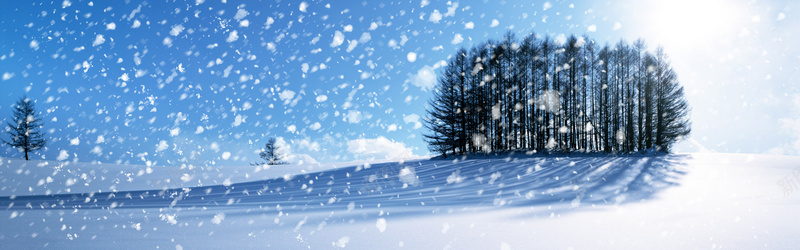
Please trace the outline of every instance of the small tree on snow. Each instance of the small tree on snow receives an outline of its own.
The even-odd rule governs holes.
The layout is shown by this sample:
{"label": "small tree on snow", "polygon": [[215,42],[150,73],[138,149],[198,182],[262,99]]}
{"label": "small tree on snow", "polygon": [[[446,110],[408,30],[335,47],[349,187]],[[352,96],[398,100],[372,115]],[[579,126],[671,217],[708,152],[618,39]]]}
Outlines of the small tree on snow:
{"label": "small tree on snow", "polygon": [[283,161],[284,155],[279,152],[280,148],[276,143],[276,138],[270,138],[266,144],[264,149],[262,149],[259,155],[265,162],[257,163],[252,163],[251,165],[278,165],[289,164]]}
{"label": "small tree on snow", "polygon": [[41,118],[36,115],[33,102],[28,98],[23,96],[16,104],[11,122],[7,122],[7,127],[6,131],[10,136],[11,140],[7,141],[3,139],[3,143],[12,147],[17,148],[25,153],[25,159],[29,161],[29,152],[37,151],[45,146],[46,140],[44,137],[44,133],[39,132],[43,125]]}

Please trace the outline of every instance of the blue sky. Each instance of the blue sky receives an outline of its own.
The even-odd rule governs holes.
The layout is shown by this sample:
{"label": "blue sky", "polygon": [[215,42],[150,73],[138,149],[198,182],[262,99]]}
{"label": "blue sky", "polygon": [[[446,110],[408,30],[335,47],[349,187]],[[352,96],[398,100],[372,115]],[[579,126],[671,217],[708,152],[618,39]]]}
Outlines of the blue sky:
{"label": "blue sky", "polygon": [[[193,164],[243,165],[257,160],[256,152],[269,137],[278,137],[293,161],[324,162],[390,158],[429,154],[421,135],[425,129],[420,125],[438,66],[459,48],[499,37],[508,30],[522,36],[531,32],[556,37],[572,34],[586,34],[601,43],[644,38],[652,48],[663,44],[685,88],[692,109],[693,137],[678,150],[759,153],[800,154],[800,93],[797,74],[800,66],[800,48],[794,45],[800,12],[796,3],[775,1],[607,1],[399,1],[229,1],[209,0],[180,3],[121,1],[56,1],[48,3],[6,2],[0,12],[0,67],[2,95],[0,118],[9,120],[15,99],[27,94],[42,112],[51,144],[33,157],[52,160],[113,162],[162,165]],[[4,146],[0,153],[4,157],[22,157],[17,151]]]}

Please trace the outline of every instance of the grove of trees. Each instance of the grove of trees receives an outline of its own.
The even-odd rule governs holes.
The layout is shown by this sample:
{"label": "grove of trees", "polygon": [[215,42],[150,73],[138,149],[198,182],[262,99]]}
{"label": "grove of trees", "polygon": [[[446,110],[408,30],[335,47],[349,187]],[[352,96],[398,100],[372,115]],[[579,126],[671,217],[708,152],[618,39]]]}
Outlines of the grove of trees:
{"label": "grove of trees", "polygon": [[16,103],[11,121],[7,123],[6,131],[9,135],[11,141],[2,140],[4,144],[16,148],[25,154],[25,159],[29,161],[29,153],[36,151],[42,148],[46,145],[46,140],[44,137],[44,133],[40,131],[43,125],[42,119],[36,114],[34,102],[23,95]]}
{"label": "grove of trees", "polygon": [[649,149],[667,152],[673,143],[690,133],[689,107],[684,97],[684,92],[661,47],[650,52],[644,41],[638,40],[631,44],[621,40],[614,45],[599,45],[587,37],[570,36],[560,40],[531,34],[520,40],[510,31],[499,41],[489,41],[467,49],[461,49],[451,56],[439,74],[433,98],[429,103],[425,124],[430,133],[423,135],[431,150],[443,155],[522,150],[557,152],[632,152]]}

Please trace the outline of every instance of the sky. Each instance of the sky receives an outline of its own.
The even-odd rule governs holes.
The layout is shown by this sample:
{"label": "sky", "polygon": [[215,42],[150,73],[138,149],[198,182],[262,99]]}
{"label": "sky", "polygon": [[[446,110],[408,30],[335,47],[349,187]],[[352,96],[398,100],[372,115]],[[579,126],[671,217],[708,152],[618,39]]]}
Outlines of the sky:
{"label": "sky", "polygon": [[[489,1],[241,1],[199,0],[195,1],[57,1],[49,2],[7,1],[0,10],[0,46],[0,119],[10,120],[15,101],[25,94],[34,101],[44,120],[49,142],[46,148],[35,153],[33,159],[160,165],[244,165],[258,160],[258,151],[270,137],[276,137],[290,161],[306,163],[400,158],[431,155],[421,137],[426,131],[421,122],[441,65],[458,49],[500,37],[508,31],[524,36],[532,32],[553,37],[585,34],[601,44],[644,38],[650,49],[663,46],[686,91],[691,108],[692,136],[675,147],[678,152],[720,152],[800,155],[800,48],[793,46],[800,23],[800,5],[790,1]],[[23,158],[17,150],[4,146],[0,151],[2,157]]]}

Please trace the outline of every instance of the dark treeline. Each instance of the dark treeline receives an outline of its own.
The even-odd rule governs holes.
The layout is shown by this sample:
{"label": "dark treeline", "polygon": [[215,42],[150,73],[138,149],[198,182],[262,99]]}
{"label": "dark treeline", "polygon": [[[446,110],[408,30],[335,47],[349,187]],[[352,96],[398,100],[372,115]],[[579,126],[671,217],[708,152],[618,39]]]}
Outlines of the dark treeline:
{"label": "dark treeline", "polygon": [[590,152],[631,152],[647,149],[669,151],[671,145],[690,132],[687,103],[677,78],[661,48],[649,52],[643,40],[637,40],[632,45],[622,40],[614,45],[599,46],[590,38],[571,36],[560,43],[549,37],[539,37],[532,34],[519,41],[510,31],[501,41],[488,41],[472,48],[458,50],[439,74],[433,98],[430,102],[425,123],[430,132],[424,136],[431,150],[442,155],[522,150],[531,151]]}

